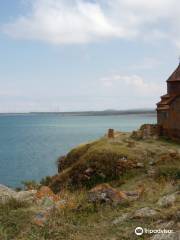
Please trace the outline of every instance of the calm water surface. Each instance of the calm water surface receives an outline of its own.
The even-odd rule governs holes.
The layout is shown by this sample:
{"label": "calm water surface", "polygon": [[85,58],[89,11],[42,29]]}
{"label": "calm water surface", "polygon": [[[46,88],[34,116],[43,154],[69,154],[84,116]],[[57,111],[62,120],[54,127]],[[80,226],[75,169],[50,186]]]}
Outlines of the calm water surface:
{"label": "calm water surface", "polygon": [[63,116],[55,114],[50,115],[42,114],[43,115],[37,114],[27,114],[23,115],[0,115],[0,184],[4,184],[13,187],[20,186],[23,180],[40,180],[42,177],[55,174],[57,170],[55,162],[58,156],[65,154],[73,147],[81,143],[98,138],[104,135],[108,128],[113,128],[122,131],[130,131],[138,128],[142,123],[154,123],[156,120],[154,114],[139,114],[115,116]]}

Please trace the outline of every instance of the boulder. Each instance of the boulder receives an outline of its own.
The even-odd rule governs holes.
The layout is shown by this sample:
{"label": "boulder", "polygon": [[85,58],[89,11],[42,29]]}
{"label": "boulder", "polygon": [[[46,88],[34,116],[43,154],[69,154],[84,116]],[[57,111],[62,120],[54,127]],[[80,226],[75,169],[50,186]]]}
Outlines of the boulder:
{"label": "boulder", "polygon": [[119,204],[124,202],[128,200],[128,198],[125,193],[121,192],[123,191],[118,191],[117,189],[113,188],[108,184],[101,184],[99,185],[98,185],[94,188],[89,191],[88,196],[90,202],[97,203],[101,203],[105,202],[106,203]]}
{"label": "boulder", "polygon": [[123,214],[122,216],[118,217],[117,218],[113,220],[112,224],[115,225],[125,222],[126,220],[130,218],[130,214],[128,213]]}
{"label": "boulder", "polygon": [[172,220],[167,222],[162,222],[159,224],[157,226],[158,229],[173,229],[174,225],[175,227],[175,222]]}
{"label": "boulder", "polygon": [[37,190],[30,190],[28,191],[23,191],[17,192],[15,197],[17,201],[18,200],[23,202],[27,202],[30,203],[34,202],[36,193],[37,193]]}
{"label": "boulder", "polygon": [[144,208],[139,209],[136,211],[135,212],[133,216],[133,218],[150,218],[155,216],[158,215],[158,212],[155,210],[148,207],[144,207]]}
{"label": "boulder", "polygon": [[9,200],[14,199],[18,201],[31,203],[35,200],[35,196],[37,191],[36,190],[22,191],[17,192],[3,185],[0,185],[0,203],[4,204],[8,202]]}
{"label": "boulder", "polygon": [[125,194],[128,198],[129,201],[133,201],[137,200],[141,197],[145,190],[144,186],[143,185],[139,185],[137,190],[135,191],[123,191],[124,194],[125,192]]}
{"label": "boulder", "polygon": [[60,195],[54,194],[50,188],[46,186],[42,186],[40,189],[40,190],[37,191],[36,195],[36,199],[39,200],[43,200],[44,198],[48,198],[55,202],[57,202],[59,199],[60,197],[58,196]]}
{"label": "boulder", "polygon": [[123,157],[117,161],[116,172],[120,174],[122,174],[127,171],[127,170],[132,169],[137,167],[137,162],[135,161],[130,160],[125,157]]}
{"label": "boulder", "polygon": [[47,222],[52,212],[56,210],[55,209],[54,207],[47,207],[49,208],[45,208],[45,209],[40,211],[36,213],[35,214],[34,218],[33,219],[33,223],[41,227],[43,227]]}
{"label": "boulder", "polygon": [[3,204],[7,203],[10,199],[15,198],[16,194],[17,193],[13,190],[3,185],[0,185],[0,203]]}
{"label": "boulder", "polygon": [[176,193],[172,193],[174,194],[167,195],[159,199],[157,203],[158,206],[163,208],[171,206],[175,203],[176,199]]}

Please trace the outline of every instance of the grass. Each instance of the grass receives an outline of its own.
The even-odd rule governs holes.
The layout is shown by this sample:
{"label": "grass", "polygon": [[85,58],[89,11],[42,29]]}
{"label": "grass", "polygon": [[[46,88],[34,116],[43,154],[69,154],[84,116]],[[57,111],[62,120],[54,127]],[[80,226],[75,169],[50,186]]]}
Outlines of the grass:
{"label": "grass", "polygon": [[[33,221],[35,214],[40,209],[35,205],[30,205],[12,200],[4,205],[0,205],[0,240],[93,240],[134,240],[138,238],[134,233],[134,229],[138,226],[154,229],[158,228],[159,220],[166,222],[174,220],[173,230],[179,229],[177,223],[179,220],[178,211],[180,211],[180,199],[171,207],[162,209],[157,206],[157,201],[163,196],[174,192],[180,190],[180,181],[179,176],[180,158],[169,155],[169,151],[179,151],[179,145],[163,140],[152,140],[136,141],[132,144],[129,134],[124,134],[119,134],[115,139],[111,140],[103,138],[95,142],[79,146],[71,151],[65,158],[66,161],[63,166],[63,170],[59,175],[45,179],[40,183],[46,185],[51,185],[55,191],[63,189],[60,194],[62,199],[66,199],[70,204],[65,208],[53,211],[43,227],[37,226]],[[133,191],[143,184],[145,191],[139,200],[116,206],[117,207],[104,204],[100,205],[94,205],[88,201],[87,194],[88,189],[100,182],[107,182],[112,186],[123,191]],[[144,207],[149,207],[158,211],[158,215],[152,218],[134,219],[129,217],[121,223],[113,224],[115,220],[127,213],[132,216],[135,211]],[[137,169],[129,169],[118,176],[114,174],[116,164],[120,157],[125,157],[134,162],[140,162],[144,164],[144,167]],[[96,175],[89,181],[85,182],[78,178],[81,173],[89,167],[96,169]],[[147,172],[152,166],[157,173],[156,177],[148,177]],[[73,188],[66,187],[71,179],[78,188]],[[142,236],[137,239],[150,239],[148,235]],[[149,162],[153,160],[156,165],[150,166]],[[105,177],[99,177],[98,172],[103,173]]]}
{"label": "grass", "polygon": [[[104,182],[108,182],[119,179],[123,179],[123,174],[118,172],[117,171],[117,165],[118,161],[122,158],[126,158],[134,163],[139,162],[145,164],[144,171],[151,160],[156,162],[158,161],[163,163],[163,159],[170,162],[176,160],[180,159],[179,154],[177,159],[173,159],[168,150],[177,151],[178,153],[179,146],[177,143],[169,142],[166,140],[153,140],[133,141],[128,133],[119,133],[115,139],[110,140],[105,137],[97,141],[90,143],[78,146],[65,156],[63,163],[62,171],[52,179],[53,180],[48,182],[52,189],[56,192],[60,191],[61,188],[69,185],[71,187],[80,187],[84,186],[89,188],[94,186],[98,183]],[[82,177],[85,171],[90,168],[93,169],[95,172],[90,180],[83,179]],[[123,173],[126,173],[126,167],[123,171]],[[179,172],[177,172],[177,177],[179,176]],[[128,172],[131,170],[127,168]]]}
{"label": "grass", "polygon": [[[134,234],[134,229],[138,226],[150,228],[157,228],[157,224],[158,220],[169,221],[171,220],[178,221],[176,214],[180,208],[179,204],[167,209],[158,209],[156,203],[159,198],[167,193],[176,191],[176,186],[172,185],[167,179],[157,181],[152,179],[150,180],[144,176],[143,181],[146,190],[141,198],[137,201],[115,207],[107,205],[97,205],[95,206],[87,201],[87,192],[84,190],[71,192],[71,191],[65,189],[61,195],[64,198],[75,199],[74,208],[66,208],[58,210],[52,213],[46,224],[42,227],[36,226],[32,220],[36,210],[31,207],[17,202],[12,202],[0,207],[0,227],[0,239],[5,240],[62,240],[81,240],[85,239],[89,240],[93,239],[102,240],[106,239],[114,240],[125,239],[123,240],[137,239]],[[159,210],[159,215],[153,218],[133,219],[127,219],[126,221],[114,225],[113,221],[126,213],[132,214],[136,210],[147,206]],[[136,188],[142,180],[142,176],[132,176],[131,180],[127,180],[125,184],[121,185],[118,189],[132,190]],[[145,235],[142,239],[147,239]]]}
{"label": "grass", "polygon": [[29,226],[31,217],[32,215],[31,211],[29,209],[29,205],[26,203],[17,201],[13,199],[11,200],[5,204],[1,204],[0,207],[0,239],[5,240],[10,240],[14,239],[15,236],[21,233],[22,229],[24,229],[24,230]]}

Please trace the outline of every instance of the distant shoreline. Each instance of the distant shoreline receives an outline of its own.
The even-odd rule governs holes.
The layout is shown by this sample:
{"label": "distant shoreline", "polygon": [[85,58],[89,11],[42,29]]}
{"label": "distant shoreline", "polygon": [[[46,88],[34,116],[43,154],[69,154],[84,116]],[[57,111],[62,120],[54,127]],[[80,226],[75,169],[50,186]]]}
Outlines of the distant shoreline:
{"label": "distant shoreline", "polygon": [[156,114],[156,111],[152,109],[148,110],[114,110],[96,111],[84,111],[60,112],[38,112],[20,113],[0,113],[0,116],[5,115],[53,115],[70,116],[110,116],[125,115],[142,114]]}

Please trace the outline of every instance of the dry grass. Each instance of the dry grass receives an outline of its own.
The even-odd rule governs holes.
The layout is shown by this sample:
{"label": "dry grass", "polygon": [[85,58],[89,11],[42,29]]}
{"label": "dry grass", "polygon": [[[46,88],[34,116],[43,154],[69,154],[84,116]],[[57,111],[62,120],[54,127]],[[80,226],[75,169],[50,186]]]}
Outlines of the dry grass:
{"label": "dry grass", "polygon": [[[175,150],[179,151],[179,145],[170,142],[159,140],[136,141],[132,144],[129,134],[119,134],[114,140],[110,140],[103,138],[96,142],[80,146],[72,151],[67,156],[67,165],[64,170],[60,175],[53,179],[58,188],[60,183],[65,182],[75,174],[79,174],[83,169],[94,166],[109,177],[100,180],[107,181],[113,186],[121,190],[125,190],[129,191],[137,189],[139,185],[143,185],[145,190],[140,199],[136,201],[114,207],[106,205],[97,205],[95,206],[87,201],[87,192],[86,188],[81,188],[72,190],[63,188],[60,194],[62,199],[65,199],[72,204],[53,212],[46,223],[43,227],[36,226],[32,221],[35,211],[38,211],[35,206],[31,207],[15,202],[9,203],[0,207],[0,240],[85,240],[133,240],[137,239],[134,233],[134,229],[138,226],[152,228],[157,228],[159,221],[165,222],[173,220],[174,224],[173,229],[177,230],[177,222],[179,221],[177,213],[180,209],[180,203],[179,199],[172,207],[162,209],[157,206],[158,199],[166,194],[170,194],[180,189],[179,168],[180,170],[180,159],[176,157],[174,158],[168,155],[170,150]],[[144,163],[143,169],[131,169],[118,178],[114,178],[110,175],[113,174],[112,170],[118,159],[124,156],[131,160]],[[116,224],[112,222],[126,213],[132,215],[138,208],[149,207],[157,210],[159,213],[156,217],[150,218],[136,219],[130,218]],[[147,172],[150,167],[149,162],[153,160],[157,162],[153,167],[158,173],[155,178],[147,176]],[[144,234],[140,239],[147,239],[150,237]],[[165,154],[169,158],[162,158]],[[92,185],[97,183],[95,179]]]}

